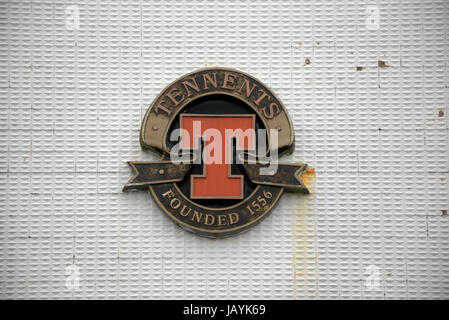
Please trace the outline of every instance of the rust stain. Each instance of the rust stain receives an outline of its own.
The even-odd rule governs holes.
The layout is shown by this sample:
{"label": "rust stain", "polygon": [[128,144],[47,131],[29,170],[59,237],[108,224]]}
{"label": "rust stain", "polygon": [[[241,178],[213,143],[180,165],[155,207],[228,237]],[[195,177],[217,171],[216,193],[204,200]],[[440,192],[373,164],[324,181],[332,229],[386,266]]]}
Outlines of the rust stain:
{"label": "rust stain", "polygon": [[389,67],[384,61],[380,60],[378,60],[378,67],[381,68],[385,68]]}
{"label": "rust stain", "polygon": [[303,174],[302,176],[302,180],[303,182],[309,190],[311,194],[315,192],[316,176],[316,172],[315,168],[307,168]]}
{"label": "rust stain", "polygon": [[312,205],[315,191],[316,177],[316,172],[314,168],[308,168],[302,176],[302,180],[309,190],[311,194],[304,197],[296,197],[293,210],[294,222],[294,241],[293,264],[293,282],[294,291],[293,293],[294,299],[300,298],[305,299],[318,296],[317,254],[316,247],[316,220],[315,211],[309,209]]}

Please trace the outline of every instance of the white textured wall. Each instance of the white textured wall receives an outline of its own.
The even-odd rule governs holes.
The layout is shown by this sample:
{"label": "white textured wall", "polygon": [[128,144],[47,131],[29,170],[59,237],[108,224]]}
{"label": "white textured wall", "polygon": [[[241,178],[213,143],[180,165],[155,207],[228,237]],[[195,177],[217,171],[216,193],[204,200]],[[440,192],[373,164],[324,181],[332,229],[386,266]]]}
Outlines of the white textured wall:
{"label": "white textured wall", "polygon": [[[447,1],[307,1],[176,1],[0,1],[0,298],[308,298],[449,298],[448,84],[448,43],[449,5]],[[224,240],[203,239],[178,228],[159,210],[147,192],[120,192],[132,173],[125,161],[157,158],[140,150],[138,133],[144,112],[163,86],[185,73],[216,63],[255,75],[276,92],[289,110],[296,130],[296,152],[285,160],[301,159],[316,168],[315,193],[309,196],[287,194],[270,217],[247,233]],[[78,4],[80,16],[79,30],[66,23],[66,7]],[[380,29],[366,23],[368,5],[376,5],[380,13]],[[80,288],[68,283],[79,269]],[[387,65],[379,67],[379,59]]]}

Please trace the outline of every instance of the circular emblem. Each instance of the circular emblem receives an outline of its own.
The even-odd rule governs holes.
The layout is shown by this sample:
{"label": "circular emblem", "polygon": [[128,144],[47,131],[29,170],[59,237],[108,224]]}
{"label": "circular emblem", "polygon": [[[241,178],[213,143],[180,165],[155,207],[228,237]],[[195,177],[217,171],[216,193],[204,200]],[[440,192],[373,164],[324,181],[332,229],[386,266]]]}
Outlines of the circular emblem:
{"label": "circular emblem", "polygon": [[278,156],[292,151],[294,144],[294,132],[291,120],[284,106],[272,91],[258,80],[248,74],[229,68],[206,68],[185,75],[168,85],[155,99],[147,111],[141,126],[140,139],[142,149],[161,153],[161,160],[156,162],[129,161],[135,175],[123,189],[149,189],[152,196],[164,212],[179,226],[202,236],[215,238],[228,236],[241,232],[263,220],[271,211],[279,200],[284,190],[309,193],[300,177],[308,165],[301,163],[282,164],[277,161]]}

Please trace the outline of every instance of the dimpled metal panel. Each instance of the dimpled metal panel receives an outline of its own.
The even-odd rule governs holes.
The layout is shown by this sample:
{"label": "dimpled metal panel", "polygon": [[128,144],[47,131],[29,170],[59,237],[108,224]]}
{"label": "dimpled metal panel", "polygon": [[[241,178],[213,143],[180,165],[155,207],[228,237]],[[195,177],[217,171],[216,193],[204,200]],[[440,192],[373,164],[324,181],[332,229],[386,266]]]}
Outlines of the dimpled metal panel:
{"label": "dimpled metal panel", "polygon": [[[448,39],[449,5],[447,1],[229,1],[0,1],[0,274],[0,299],[61,298],[223,299],[234,298],[267,299],[400,299],[449,298],[448,84]],[[242,235],[220,240],[204,239],[177,228],[161,211],[146,192],[120,192],[132,174],[126,160],[158,160],[155,155],[141,151],[138,137],[142,118],[151,102],[167,84],[188,72],[214,65],[236,68],[261,80],[280,97],[292,118],[296,137],[296,152],[282,160],[302,160],[314,168],[305,179],[314,186],[312,195],[285,194],[269,218]]]}

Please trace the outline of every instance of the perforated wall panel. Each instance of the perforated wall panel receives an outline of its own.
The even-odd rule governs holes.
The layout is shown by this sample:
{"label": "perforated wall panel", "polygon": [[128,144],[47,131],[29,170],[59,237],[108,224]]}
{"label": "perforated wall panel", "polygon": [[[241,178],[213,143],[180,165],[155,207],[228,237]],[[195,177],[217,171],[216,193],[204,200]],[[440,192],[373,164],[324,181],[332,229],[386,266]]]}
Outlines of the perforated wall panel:
{"label": "perforated wall panel", "polygon": [[[89,298],[304,299],[360,299],[449,298],[448,84],[448,37],[449,5],[447,1],[227,1],[0,1],[0,299],[45,298]],[[317,172],[306,177],[314,188],[313,195],[286,194],[270,217],[246,233],[228,239],[212,240],[198,237],[176,227],[153,202],[146,191],[122,193],[121,189],[131,176],[128,160],[157,160],[155,155],[140,150],[139,131],[142,117],[153,99],[167,84],[186,73],[210,65],[228,66],[252,74],[274,90],[288,109],[296,129],[296,150],[283,161],[304,160]]]}

